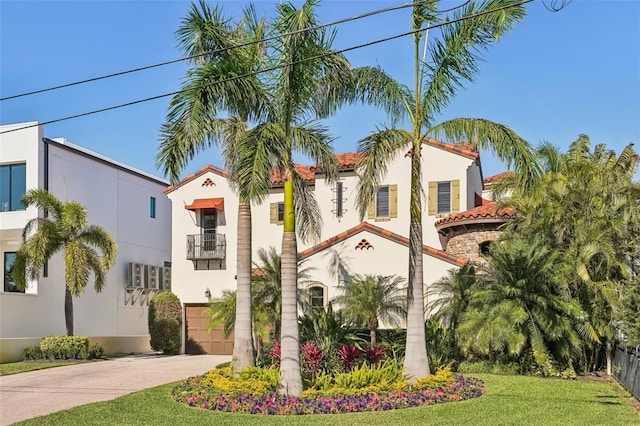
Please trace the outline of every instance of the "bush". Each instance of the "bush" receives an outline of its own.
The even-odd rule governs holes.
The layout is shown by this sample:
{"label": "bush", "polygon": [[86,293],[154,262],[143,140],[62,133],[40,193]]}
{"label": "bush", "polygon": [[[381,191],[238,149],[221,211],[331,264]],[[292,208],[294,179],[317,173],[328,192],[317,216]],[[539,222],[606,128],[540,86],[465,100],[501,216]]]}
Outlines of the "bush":
{"label": "bush", "polygon": [[449,367],[445,367],[434,374],[431,374],[417,379],[413,385],[413,389],[418,390],[428,390],[426,389],[434,390],[440,388],[444,388],[452,384],[455,380],[454,375]]}
{"label": "bush", "polygon": [[162,352],[166,354],[177,354],[181,346],[181,326],[182,312],[181,303],[178,297],[174,294],[167,291],[162,291],[152,298],[149,304],[148,319],[148,325],[150,337],[150,345],[153,350]]}
{"label": "bush", "polygon": [[45,359],[89,359],[89,342],[88,337],[78,336],[50,336],[42,339],[40,343],[40,348]]}
{"label": "bush", "polygon": [[90,345],[88,349],[89,359],[95,359],[102,358],[102,357],[104,353],[104,349],[102,345],[98,343]]}
{"label": "bush", "polygon": [[27,361],[34,360],[41,360],[44,358],[42,352],[40,348],[40,346],[34,346],[32,347],[28,347],[24,348],[23,353],[23,360]]}

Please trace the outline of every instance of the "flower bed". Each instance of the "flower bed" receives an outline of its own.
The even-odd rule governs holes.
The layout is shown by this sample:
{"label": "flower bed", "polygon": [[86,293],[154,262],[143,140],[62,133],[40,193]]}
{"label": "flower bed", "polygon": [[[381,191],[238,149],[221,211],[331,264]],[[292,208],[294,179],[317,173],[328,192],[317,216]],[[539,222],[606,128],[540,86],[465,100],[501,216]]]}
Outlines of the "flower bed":
{"label": "flower bed", "polygon": [[382,411],[414,407],[438,403],[464,400],[480,396],[484,393],[483,382],[477,379],[457,376],[451,384],[441,388],[433,389],[369,393],[358,393],[351,395],[318,395],[310,397],[296,397],[280,395],[274,392],[263,394],[223,393],[218,389],[211,386],[203,375],[189,379],[174,389],[173,396],[174,400],[202,409],[229,412],[268,415],[336,414],[341,413],[371,411]]}

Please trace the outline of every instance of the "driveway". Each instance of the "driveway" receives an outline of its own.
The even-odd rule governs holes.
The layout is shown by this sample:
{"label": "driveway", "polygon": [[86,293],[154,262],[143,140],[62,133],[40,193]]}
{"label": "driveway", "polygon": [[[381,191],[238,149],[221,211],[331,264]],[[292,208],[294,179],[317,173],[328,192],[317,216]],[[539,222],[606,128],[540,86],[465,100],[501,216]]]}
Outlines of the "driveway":
{"label": "driveway", "polygon": [[221,363],[230,361],[231,356],[205,355],[180,355],[174,356],[152,355],[135,355],[122,358],[59,367],[5,376],[0,376],[0,425],[7,425],[18,421],[52,413],[65,409],[94,402],[109,400],[126,394],[204,373]]}

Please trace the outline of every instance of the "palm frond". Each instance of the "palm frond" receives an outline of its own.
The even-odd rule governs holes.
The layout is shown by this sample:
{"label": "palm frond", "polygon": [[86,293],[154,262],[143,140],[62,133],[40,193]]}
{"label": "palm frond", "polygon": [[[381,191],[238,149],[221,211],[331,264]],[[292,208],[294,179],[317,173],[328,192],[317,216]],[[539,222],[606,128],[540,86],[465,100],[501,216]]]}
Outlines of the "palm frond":
{"label": "palm frond", "polygon": [[314,193],[307,183],[298,173],[295,168],[291,173],[293,179],[294,191],[294,202],[296,221],[296,234],[305,242],[316,242],[320,240],[322,227],[322,217],[320,207],[315,197]]}
{"label": "palm frond", "polygon": [[368,206],[374,199],[377,188],[380,184],[382,179],[386,174],[390,163],[404,150],[410,147],[412,139],[412,134],[404,130],[385,128],[373,133],[360,141],[358,151],[361,155],[358,166],[358,179],[356,187],[357,196],[356,200],[356,204],[361,220],[367,211]]}

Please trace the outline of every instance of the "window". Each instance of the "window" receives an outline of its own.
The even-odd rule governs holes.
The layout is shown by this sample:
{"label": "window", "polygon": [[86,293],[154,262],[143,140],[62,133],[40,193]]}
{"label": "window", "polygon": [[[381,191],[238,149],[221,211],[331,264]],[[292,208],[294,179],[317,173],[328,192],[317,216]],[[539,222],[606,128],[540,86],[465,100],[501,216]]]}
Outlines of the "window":
{"label": "window", "polygon": [[276,203],[271,203],[270,206],[270,223],[283,223],[284,221],[284,204],[283,202],[280,202]]}
{"label": "window", "polygon": [[451,213],[451,182],[438,182],[437,187],[437,214]]}
{"label": "window", "polygon": [[376,217],[389,217],[389,186],[383,186],[378,189],[376,196]]}
{"label": "window", "polygon": [[456,213],[460,211],[460,180],[452,180],[450,181],[430,181],[428,184],[428,215],[446,215],[452,213]]}
{"label": "window", "polygon": [[324,309],[324,288],[319,286],[314,286],[309,289],[310,301],[311,308],[314,310]]}
{"label": "window", "polygon": [[154,197],[150,197],[150,202],[149,206],[150,210],[150,217],[152,218],[156,218],[156,198]]}
{"label": "window", "polygon": [[480,254],[487,254],[490,252],[490,248],[492,241],[485,241],[479,244],[479,250]]}
{"label": "window", "polygon": [[343,186],[343,182],[340,181],[336,183],[334,204],[335,208],[334,213],[337,218],[342,218],[344,210],[343,209],[343,201],[344,203],[343,194],[344,190]]}
{"label": "window", "polygon": [[26,191],[26,164],[16,164],[0,166],[0,211],[4,212],[8,211],[25,210],[25,208],[21,201]]}
{"label": "window", "polygon": [[369,206],[368,211],[368,219],[380,219],[397,218],[397,185],[387,185],[385,186],[380,186],[376,192],[375,199]]}
{"label": "window", "polygon": [[19,290],[16,285],[12,277],[13,264],[16,256],[16,252],[4,252],[4,292],[11,292],[24,293],[24,291]]}

